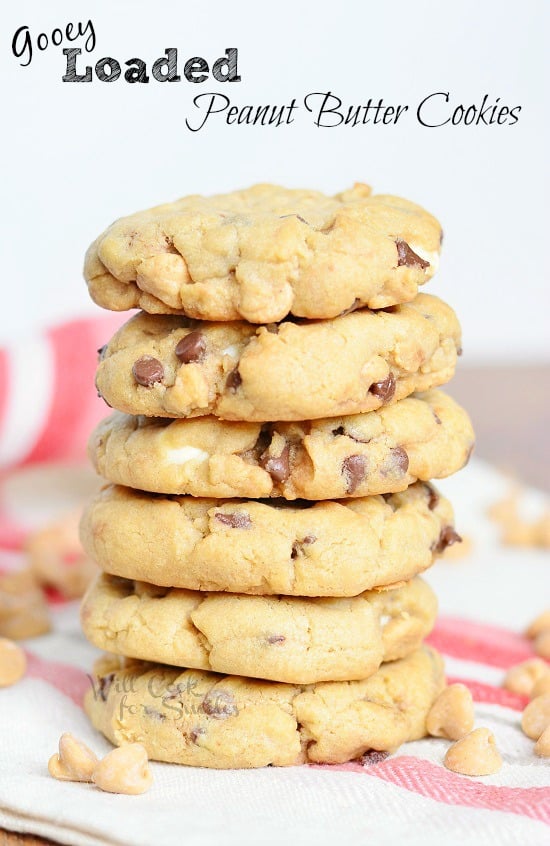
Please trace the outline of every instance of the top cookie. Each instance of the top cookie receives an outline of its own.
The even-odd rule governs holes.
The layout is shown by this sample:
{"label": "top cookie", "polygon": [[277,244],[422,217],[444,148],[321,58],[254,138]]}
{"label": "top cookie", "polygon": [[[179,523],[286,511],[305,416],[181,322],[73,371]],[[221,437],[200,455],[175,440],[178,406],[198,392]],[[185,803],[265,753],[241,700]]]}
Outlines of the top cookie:
{"label": "top cookie", "polygon": [[245,190],[209,197],[194,195],[116,220],[90,247],[86,255],[84,273],[93,300],[102,307],[117,311],[138,307],[150,313],[178,313],[201,319],[221,321],[244,319],[253,323],[278,322],[289,314],[309,318],[333,318],[348,309],[363,306],[376,309],[410,301],[437,269],[442,233],[438,221],[425,210],[407,200],[387,195],[372,196],[370,187],[360,183],[332,198],[316,191],[288,189],[270,185],[257,185]]}

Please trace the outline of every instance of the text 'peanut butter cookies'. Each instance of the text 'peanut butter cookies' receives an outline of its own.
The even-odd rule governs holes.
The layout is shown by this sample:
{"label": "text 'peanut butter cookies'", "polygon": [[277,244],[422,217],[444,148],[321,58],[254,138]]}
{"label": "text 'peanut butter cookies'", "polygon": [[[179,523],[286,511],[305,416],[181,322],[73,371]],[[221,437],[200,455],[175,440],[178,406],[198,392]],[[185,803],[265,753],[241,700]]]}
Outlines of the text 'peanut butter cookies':
{"label": "text 'peanut butter cookies'", "polygon": [[365,679],[377,670],[381,663],[403,657],[418,647],[432,629],[437,611],[437,602],[432,590],[419,577],[391,590],[365,592],[353,598],[312,598],[255,596],[226,593],[212,593],[166,588],[103,574],[89,588],[81,609],[82,627],[87,638],[99,648],[129,657],[179,666],[300,684],[324,681]]}
{"label": "text 'peanut butter cookies'", "polygon": [[446,477],[460,469],[467,461],[474,445],[474,434],[468,415],[455,401],[441,391],[433,390],[368,413],[299,423],[274,423],[270,424],[223,422],[212,416],[173,421],[129,416],[116,412],[100,423],[90,438],[89,453],[96,470],[109,481],[151,492],[211,497],[283,497],[290,500],[300,498],[314,500],[361,496],[402,491],[415,481]]}
{"label": "text 'peanut butter cookies'", "polygon": [[309,686],[298,686],[130,661],[121,670],[117,659],[101,661],[102,669],[85,697],[85,708],[94,726],[116,745],[137,741],[143,743],[150,759],[219,769],[298,765],[306,762],[341,763],[358,758],[370,750],[393,752],[403,743],[426,736],[426,715],[444,687],[443,663],[438,653],[425,646],[403,659],[384,665],[367,680],[347,682],[327,682]]}
{"label": "text 'peanut butter cookies'", "polygon": [[447,382],[452,378],[460,345],[460,326],[452,309],[438,298],[420,293],[410,304],[392,307],[391,312],[362,310],[327,321],[301,323],[287,322],[260,328],[244,323],[201,323],[180,317],[139,314],[122,327],[103,350],[96,377],[97,388],[110,406],[128,413],[164,417],[189,417],[213,414],[223,419],[247,421],[290,421],[347,415],[371,410],[399,400],[416,391],[424,391]]}
{"label": "text 'peanut butter cookies'", "polygon": [[372,588],[407,580],[425,570],[446,547],[459,539],[454,529],[451,504],[428,483],[418,483],[398,494],[313,503],[301,501],[295,506],[284,501],[226,500],[154,495],[122,487],[107,486],[89,503],[81,522],[81,539],[88,554],[108,573],[130,579],[192,590],[223,591],[251,594],[309,596],[353,596]]}
{"label": "text 'peanut butter cookies'", "polygon": [[252,323],[278,322],[290,314],[310,318],[330,318],[359,305],[380,308],[409,301],[437,269],[442,231],[436,219],[416,204],[393,196],[372,196],[369,186],[360,184],[331,198],[315,191],[287,189],[270,185],[257,185],[245,190],[211,197],[191,196],[116,220],[88,249],[84,271],[91,295],[97,304],[116,311],[139,307],[151,313],[182,313],[194,318],[223,321],[243,319]]}

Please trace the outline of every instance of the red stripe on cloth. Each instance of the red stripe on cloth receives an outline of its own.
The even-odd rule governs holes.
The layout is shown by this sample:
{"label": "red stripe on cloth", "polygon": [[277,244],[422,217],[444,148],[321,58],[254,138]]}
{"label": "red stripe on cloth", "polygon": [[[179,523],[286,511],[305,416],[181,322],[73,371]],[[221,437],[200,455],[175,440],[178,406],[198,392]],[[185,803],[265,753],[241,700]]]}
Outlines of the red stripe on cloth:
{"label": "red stripe on cloth", "polygon": [[109,411],[104,402],[97,397],[94,380],[97,363],[97,348],[109,339],[110,333],[120,325],[121,319],[118,314],[97,320],[76,320],[50,330],[48,336],[53,348],[55,372],[55,381],[50,407],[44,425],[36,443],[25,460],[24,464],[61,459],[69,460],[82,459],[85,455],[85,447],[91,429]]}
{"label": "red stripe on cloth", "polygon": [[82,707],[84,695],[91,685],[90,680],[84,672],[71,665],[44,660],[26,650],[27,662],[27,677],[40,679],[47,682],[69,698],[78,706]]}
{"label": "red stripe on cloth", "polygon": [[5,349],[0,349],[0,438],[5,424],[8,395],[10,388],[8,357],[7,353]]}
{"label": "red stripe on cloth", "polygon": [[502,668],[506,668],[532,657],[534,653],[528,640],[524,637],[507,629],[483,624],[468,620],[450,617],[440,617],[437,621],[434,629],[426,641],[439,651],[450,656]]}
{"label": "red stripe on cloth", "polygon": [[473,680],[464,678],[452,677],[447,677],[448,684],[461,683],[468,687],[473,696],[474,701],[481,703],[496,704],[521,712],[525,708],[529,701],[529,697],[513,693],[503,688]]}
{"label": "red stripe on cloth", "polygon": [[388,759],[372,766],[363,767],[356,762],[340,765],[315,765],[322,769],[333,769],[355,772],[378,778],[415,793],[445,804],[481,808],[517,814],[550,824],[550,791],[546,788],[525,788],[490,785],[469,777],[458,775],[428,761],[411,756],[401,756]]}

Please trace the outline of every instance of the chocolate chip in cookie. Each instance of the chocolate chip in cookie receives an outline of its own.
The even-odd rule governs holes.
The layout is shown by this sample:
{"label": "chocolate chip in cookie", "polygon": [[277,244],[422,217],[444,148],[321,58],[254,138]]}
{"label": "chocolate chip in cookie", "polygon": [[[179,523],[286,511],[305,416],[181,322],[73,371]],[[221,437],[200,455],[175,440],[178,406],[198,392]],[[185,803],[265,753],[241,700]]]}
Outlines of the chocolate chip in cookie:
{"label": "chocolate chip in cookie", "polygon": [[390,402],[395,393],[396,385],[396,379],[391,371],[385,379],[375,383],[370,386],[369,391],[372,394],[376,396],[381,400],[383,404]]}
{"label": "chocolate chip in cookie", "polygon": [[204,336],[200,331],[196,330],[181,338],[175,349],[175,356],[184,364],[201,361],[204,357],[206,350],[206,341]]}
{"label": "chocolate chip in cookie", "polygon": [[224,719],[238,714],[238,709],[233,697],[231,694],[225,691],[218,691],[214,690],[209,693],[202,702],[202,709],[204,713],[216,719]]}
{"label": "chocolate chip in cookie", "polygon": [[239,387],[242,383],[242,378],[237,367],[228,374],[226,381],[226,386],[230,391],[235,392]]}
{"label": "chocolate chip in cookie", "polygon": [[458,542],[462,542],[461,536],[450,526],[446,526],[441,530],[439,538],[432,548],[435,553],[443,553],[446,548]]}
{"label": "chocolate chip in cookie", "polygon": [[347,457],[342,463],[342,472],[346,480],[346,493],[351,494],[355,492],[365,478],[366,474],[366,460],[364,456],[355,454]]}
{"label": "chocolate chip in cookie", "polygon": [[150,387],[157,383],[163,382],[164,374],[164,369],[162,363],[157,359],[151,356],[146,355],[137,360],[133,365],[132,372],[136,382],[145,387]]}
{"label": "chocolate chip in cookie", "polygon": [[247,529],[251,527],[252,523],[249,514],[245,512],[236,512],[232,513],[216,512],[215,517],[219,522],[232,528],[236,528]]}
{"label": "chocolate chip in cookie", "polygon": [[432,486],[428,483],[424,483],[424,487],[427,493],[428,497],[428,506],[429,510],[434,510],[437,505],[438,505],[440,498]]}
{"label": "chocolate chip in cookie", "polygon": [[290,449],[289,444],[286,444],[281,453],[278,457],[271,456],[265,451],[260,458],[260,464],[264,470],[269,473],[274,482],[284,482],[289,478],[290,472],[290,461],[289,463]]}
{"label": "chocolate chip in cookie", "polygon": [[396,244],[398,256],[398,261],[397,266],[416,267],[422,269],[427,269],[431,264],[416,254],[407,243],[407,242],[400,238],[397,238],[395,242]]}

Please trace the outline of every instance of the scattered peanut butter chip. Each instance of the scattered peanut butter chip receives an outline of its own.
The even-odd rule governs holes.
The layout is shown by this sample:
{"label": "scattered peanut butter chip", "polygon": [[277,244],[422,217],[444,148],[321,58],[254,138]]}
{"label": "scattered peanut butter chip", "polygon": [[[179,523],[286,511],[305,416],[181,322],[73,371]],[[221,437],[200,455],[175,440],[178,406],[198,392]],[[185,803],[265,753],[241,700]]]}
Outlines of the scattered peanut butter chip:
{"label": "scattered peanut butter chip", "polygon": [[24,651],[14,642],[6,638],[0,638],[0,687],[7,687],[12,685],[19,681],[25,674],[27,663]]}
{"label": "scattered peanut butter chip", "polygon": [[184,337],[179,341],[175,349],[175,356],[184,364],[197,362],[203,359],[206,351],[206,341],[204,336],[200,331],[195,330]]}
{"label": "scattered peanut butter chip", "polygon": [[447,769],[460,774],[472,776],[481,776],[495,774],[502,767],[502,759],[498,750],[493,733],[486,728],[479,728],[472,731],[464,737],[456,742],[448,749],[444,759],[444,764]]}
{"label": "scattered peanut butter chip", "polygon": [[132,371],[136,382],[140,385],[146,387],[150,387],[157,383],[161,383],[164,376],[164,369],[162,363],[157,359],[149,355],[145,355],[136,361],[133,366]]}
{"label": "scattered peanut butter chip", "polygon": [[383,404],[389,403],[395,394],[396,385],[396,381],[393,373],[389,373],[389,375],[383,380],[375,383],[370,386],[369,392],[379,398]]}
{"label": "scattered peanut butter chip", "polygon": [[536,743],[534,748],[535,754],[541,757],[550,757],[550,724],[543,732],[538,739]]}
{"label": "scattered peanut butter chip", "polygon": [[526,707],[523,712],[521,720],[521,726],[524,733],[533,740],[537,740],[550,724],[550,694],[544,694],[533,699]]}
{"label": "scattered peanut butter chip", "polygon": [[533,646],[536,653],[543,658],[550,660],[550,627],[538,633],[535,638]]}
{"label": "scattered peanut butter chip", "polygon": [[541,659],[536,658],[527,660],[511,667],[506,674],[503,683],[503,687],[511,692],[525,696],[530,696],[535,683],[540,679],[548,672],[548,668],[545,662]]}
{"label": "scattered peanut butter chip", "polygon": [[526,631],[526,636],[531,639],[537,638],[535,637],[545,630],[550,629],[550,609],[546,609],[531,622]]}
{"label": "scattered peanut butter chip", "polygon": [[97,756],[81,741],[76,738],[70,733],[64,733],[61,737],[59,743],[59,753],[52,756],[47,764],[50,775],[59,780],[86,782],[92,782],[92,774],[98,762]]}
{"label": "scattered peanut butter chip", "polygon": [[38,636],[51,630],[51,626],[48,605],[33,573],[29,567],[23,570],[0,575],[0,636],[15,640]]}
{"label": "scattered peanut butter chip", "polygon": [[142,743],[129,743],[112,750],[97,764],[92,775],[92,781],[102,790],[108,792],[135,795],[145,793],[152,785],[152,775],[149,767],[147,753]]}
{"label": "scattered peanut butter chip", "polygon": [[531,699],[535,699],[536,697],[541,696],[546,694],[550,694],[550,668],[534,685],[531,691],[530,696]]}
{"label": "scattered peanut butter chip", "polygon": [[407,242],[400,238],[395,239],[398,256],[398,261],[397,266],[416,267],[421,269],[425,269],[429,267],[430,263],[419,256],[413,251]]}
{"label": "scattered peanut butter chip", "polygon": [[366,474],[366,459],[361,455],[351,455],[344,459],[342,463],[342,470],[346,483],[346,492],[350,494],[354,493],[363,481]]}
{"label": "scattered peanut butter chip", "polygon": [[428,714],[426,726],[429,734],[436,737],[442,737],[457,741],[472,731],[474,724],[474,715],[472,695],[465,685],[458,683],[449,686],[441,693],[432,706]]}

